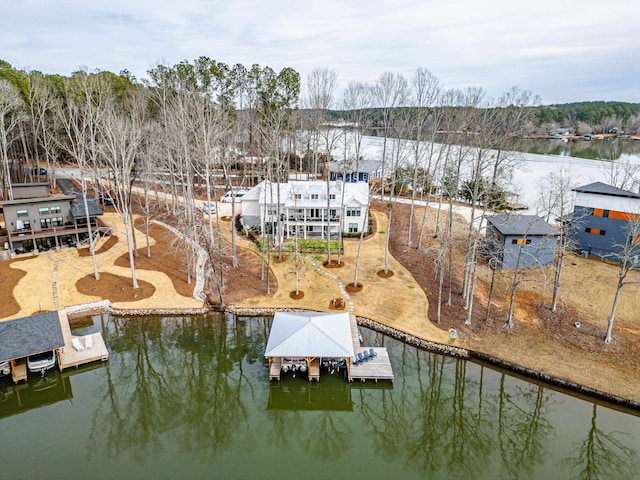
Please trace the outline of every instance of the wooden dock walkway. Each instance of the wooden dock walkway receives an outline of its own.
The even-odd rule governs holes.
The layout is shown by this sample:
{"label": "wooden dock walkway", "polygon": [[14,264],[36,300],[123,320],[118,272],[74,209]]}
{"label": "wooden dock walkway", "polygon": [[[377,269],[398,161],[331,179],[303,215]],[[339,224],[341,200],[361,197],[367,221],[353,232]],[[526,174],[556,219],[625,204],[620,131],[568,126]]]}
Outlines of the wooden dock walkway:
{"label": "wooden dock walkway", "polygon": [[280,380],[282,361],[282,357],[273,357],[269,369],[269,381],[274,380]]}
{"label": "wooden dock walkway", "polygon": [[309,382],[313,381],[320,382],[320,358],[314,358],[308,365],[308,378]]}
{"label": "wooden dock walkway", "polygon": [[15,384],[20,381],[27,380],[27,369],[26,358],[19,358],[21,359],[11,360],[11,368],[12,378]]}
{"label": "wooden dock walkway", "polygon": [[91,348],[80,351],[76,350],[73,344],[73,337],[69,324],[68,318],[64,309],[58,311],[65,346],[58,350],[58,364],[61,371],[70,367],[74,367],[99,360],[104,361],[108,360],[109,354],[101,333],[95,333],[81,337],[76,337],[80,342],[83,347],[87,344],[87,337],[91,337]]}

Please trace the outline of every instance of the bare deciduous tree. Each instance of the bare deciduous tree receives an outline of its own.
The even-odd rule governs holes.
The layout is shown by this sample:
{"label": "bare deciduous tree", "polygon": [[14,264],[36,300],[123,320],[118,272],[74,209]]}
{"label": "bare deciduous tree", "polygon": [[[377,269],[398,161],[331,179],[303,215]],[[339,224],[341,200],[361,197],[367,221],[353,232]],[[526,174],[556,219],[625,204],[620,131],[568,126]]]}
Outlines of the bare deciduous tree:
{"label": "bare deciduous tree", "polygon": [[15,138],[14,133],[23,119],[23,102],[17,89],[10,83],[4,79],[0,79],[0,147],[2,155],[2,177],[1,182],[3,198],[13,200],[13,195],[11,173],[11,163],[9,157],[9,149]]}
{"label": "bare deciduous tree", "polygon": [[617,271],[617,275],[618,279],[614,296],[611,312],[609,316],[605,341],[607,344],[611,341],[613,327],[620,295],[623,287],[630,284],[640,284],[640,278],[636,275],[629,276],[632,271],[640,266],[640,212],[634,214],[629,220],[627,227],[628,234],[626,244],[616,246],[620,249],[618,254],[613,257],[619,263]]}

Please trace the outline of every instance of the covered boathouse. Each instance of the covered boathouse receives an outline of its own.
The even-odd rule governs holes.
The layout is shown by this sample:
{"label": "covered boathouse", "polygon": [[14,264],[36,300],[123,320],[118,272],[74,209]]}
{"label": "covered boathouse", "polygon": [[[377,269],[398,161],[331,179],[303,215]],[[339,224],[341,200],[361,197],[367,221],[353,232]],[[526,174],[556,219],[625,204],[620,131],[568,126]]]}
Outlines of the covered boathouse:
{"label": "covered boathouse", "polygon": [[360,345],[360,337],[355,317],[345,312],[336,313],[316,312],[275,312],[265,352],[268,359],[270,380],[280,380],[282,373],[292,366],[298,365],[299,370],[307,373],[309,381],[320,381],[320,368],[323,363],[336,362],[344,366],[349,381],[359,380],[363,382],[367,380],[395,380],[387,350],[383,347],[364,347]]}
{"label": "covered boathouse", "polygon": [[27,359],[31,356],[46,352],[54,351],[57,366],[61,370],[99,360],[106,361],[109,355],[102,336],[99,332],[80,337],[72,335],[66,311],[64,309],[57,311],[47,312],[10,320],[0,321],[0,363],[7,361],[11,366],[11,373],[14,383],[27,379]]}

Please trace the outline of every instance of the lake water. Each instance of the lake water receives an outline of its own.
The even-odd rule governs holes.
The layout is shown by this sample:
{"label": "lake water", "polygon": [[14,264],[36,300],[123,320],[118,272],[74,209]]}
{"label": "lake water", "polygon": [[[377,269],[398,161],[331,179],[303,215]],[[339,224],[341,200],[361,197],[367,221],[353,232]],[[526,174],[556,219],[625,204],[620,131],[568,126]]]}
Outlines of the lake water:
{"label": "lake water", "polygon": [[110,361],[82,370],[70,370],[30,378],[29,386],[15,386],[5,378],[0,379],[0,478],[59,479],[113,478],[364,479],[463,479],[640,478],[640,417],[567,394],[476,363],[421,351],[363,328],[364,345],[385,346],[389,351],[396,379],[395,383],[348,384],[337,375],[324,374],[319,384],[309,384],[300,376],[269,384],[264,354],[271,318],[235,318],[227,316],[152,318],[115,318],[94,316],[110,351]]}
{"label": "lake water", "polygon": [[[540,190],[543,178],[552,173],[557,174],[563,171],[569,172],[572,180],[573,186],[577,187],[595,182],[612,183],[619,182],[622,177],[621,172],[625,169],[637,178],[640,173],[640,141],[630,141],[626,142],[606,140],[600,140],[589,142],[581,140],[562,142],[551,140],[533,140],[528,143],[529,152],[511,152],[513,171],[510,179],[501,181],[504,189],[519,195],[518,202],[527,206],[527,210],[521,213],[536,214],[541,210]],[[380,160],[382,156],[384,138],[375,136],[363,136],[360,154],[367,160]],[[387,146],[387,154],[391,158],[395,156],[394,149],[398,148],[402,151],[398,156],[403,164],[413,164],[413,141],[404,140],[399,143],[391,139]],[[336,147],[333,157],[340,159],[352,155],[350,139],[345,150],[342,146]],[[435,144],[434,157],[442,146]],[[420,161],[426,166],[426,157]],[[637,183],[632,188],[635,192],[638,187]]]}

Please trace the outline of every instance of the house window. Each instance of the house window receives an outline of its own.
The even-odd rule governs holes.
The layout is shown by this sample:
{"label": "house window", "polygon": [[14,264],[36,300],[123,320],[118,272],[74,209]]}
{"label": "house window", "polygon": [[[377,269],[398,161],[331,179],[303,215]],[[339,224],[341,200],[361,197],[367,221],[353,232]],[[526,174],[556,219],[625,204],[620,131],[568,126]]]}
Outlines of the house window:
{"label": "house window", "polygon": [[302,194],[298,193],[297,193],[293,195],[296,200],[301,200],[302,198]]}
{"label": "house window", "polygon": [[318,194],[311,194],[311,200],[316,200],[320,197],[319,196]]}
{"label": "house window", "polygon": [[38,211],[41,216],[44,215],[48,215],[49,213],[49,208],[47,207],[42,207],[38,209]]}
{"label": "house window", "polygon": [[61,212],[61,207],[59,206],[52,206],[50,209],[50,213],[53,214],[60,214]]}
{"label": "house window", "polygon": [[358,232],[358,224],[356,223],[349,223],[348,228],[348,232],[350,233],[354,233]]}
{"label": "house window", "polygon": [[24,209],[22,210],[17,210],[16,213],[17,217],[28,217],[28,210]]}
{"label": "house window", "polygon": [[269,215],[273,215],[277,214],[277,206],[275,205],[266,205],[266,214]]}
{"label": "house window", "polygon": [[50,218],[42,218],[44,219],[40,219],[40,224],[42,229],[48,229],[52,228],[52,222]]}
{"label": "house window", "polygon": [[347,211],[346,212],[347,216],[358,217],[361,215],[361,211],[360,207],[347,207]]}
{"label": "house window", "polygon": [[337,217],[337,210],[335,209],[330,209],[330,215],[331,219],[335,220]]}
{"label": "house window", "polygon": [[30,225],[30,221],[28,220],[18,220],[16,223],[16,230],[28,230],[31,228]]}
{"label": "house window", "polygon": [[617,211],[609,211],[609,213],[608,218],[613,219],[631,222],[636,222],[638,219],[638,214],[629,213],[625,212]]}
{"label": "house window", "polygon": [[52,222],[53,226],[58,227],[60,227],[64,225],[62,217],[54,217],[53,219],[52,217]]}
{"label": "house window", "polygon": [[330,194],[330,200],[334,200],[336,199],[336,195],[334,194]]}
{"label": "house window", "polygon": [[620,220],[634,222],[638,220],[638,215],[636,214],[613,210],[598,209],[594,208],[592,211],[592,216],[607,218],[616,220]]}
{"label": "house window", "polygon": [[606,231],[600,229],[588,227],[586,229],[585,227],[585,232],[588,233],[596,235],[606,235]]}
{"label": "house window", "polygon": [[499,240],[500,240],[500,237],[498,233],[494,233],[493,235],[494,239]]}
{"label": "house window", "polygon": [[531,241],[530,239],[513,239],[512,242],[512,244],[523,245],[528,245],[532,242]]}

